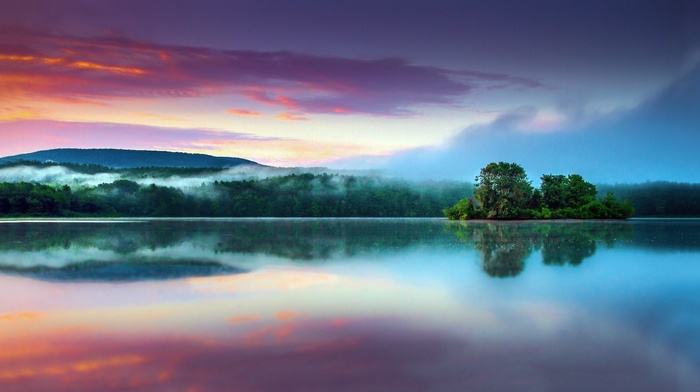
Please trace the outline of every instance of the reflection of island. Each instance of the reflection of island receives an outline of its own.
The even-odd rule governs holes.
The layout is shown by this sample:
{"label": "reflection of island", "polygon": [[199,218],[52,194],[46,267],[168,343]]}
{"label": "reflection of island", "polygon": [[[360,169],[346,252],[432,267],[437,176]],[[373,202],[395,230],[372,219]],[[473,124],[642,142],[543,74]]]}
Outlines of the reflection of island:
{"label": "reflection of island", "polygon": [[482,255],[482,269],[491,277],[509,277],[516,276],[524,270],[526,258],[536,250],[540,250],[543,263],[547,265],[578,265],[595,253],[598,242],[610,247],[618,240],[631,238],[633,226],[623,223],[568,222],[527,223],[504,222],[500,223],[457,223],[448,227],[461,241],[472,244]]}

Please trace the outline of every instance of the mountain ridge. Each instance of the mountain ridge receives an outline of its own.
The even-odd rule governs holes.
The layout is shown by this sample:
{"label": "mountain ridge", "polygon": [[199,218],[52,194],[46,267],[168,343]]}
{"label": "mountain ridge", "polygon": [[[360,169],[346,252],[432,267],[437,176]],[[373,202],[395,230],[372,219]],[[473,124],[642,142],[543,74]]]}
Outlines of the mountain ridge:
{"label": "mountain ridge", "polygon": [[205,154],[151,150],[141,150],[102,148],[83,149],[79,148],[58,148],[56,149],[42,150],[29,153],[19,154],[0,158],[0,164],[24,161],[52,162],[60,164],[64,163],[97,165],[116,168],[163,167],[196,168],[227,168],[244,165],[259,166],[265,166],[253,161],[235,157],[219,157]]}

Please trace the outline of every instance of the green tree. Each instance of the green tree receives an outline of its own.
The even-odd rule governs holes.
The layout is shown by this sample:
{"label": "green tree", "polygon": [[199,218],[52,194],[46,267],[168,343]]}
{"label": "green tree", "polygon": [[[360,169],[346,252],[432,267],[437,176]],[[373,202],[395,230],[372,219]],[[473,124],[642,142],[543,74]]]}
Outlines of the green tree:
{"label": "green tree", "polygon": [[443,210],[444,215],[451,220],[464,220],[480,218],[481,216],[481,211],[476,209],[474,205],[473,199],[467,198],[459,200],[457,204],[452,207]]}
{"label": "green tree", "polygon": [[596,200],[597,189],[594,185],[584,180],[583,177],[577,174],[572,174],[567,177],[565,199],[566,197],[566,207],[579,208],[587,204]]}
{"label": "green tree", "polygon": [[545,206],[550,209],[558,209],[566,207],[567,178],[563,175],[554,175],[550,174],[541,176],[541,184],[540,188],[542,195],[542,201]]}
{"label": "green tree", "polygon": [[493,219],[510,219],[517,218],[525,208],[531,197],[533,189],[524,169],[517,164],[513,163],[500,162],[492,163],[481,169],[480,174],[476,178],[475,195],[480,204],[486,218]]}

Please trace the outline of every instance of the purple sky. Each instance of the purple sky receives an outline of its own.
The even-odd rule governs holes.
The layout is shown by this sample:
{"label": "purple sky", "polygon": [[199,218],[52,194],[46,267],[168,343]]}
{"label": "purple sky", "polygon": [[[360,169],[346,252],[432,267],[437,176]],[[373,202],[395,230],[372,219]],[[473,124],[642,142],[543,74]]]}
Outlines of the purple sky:
{"label": "purple sky", "polygon": [[700,160],[693,151],[699,141],[700,4],[696,1],[381,1],[172,1],[68,1],[4,0],[0,18],[0,156],[56,147],[109,147],[187,151],[241,157],[275,165],[379,168],[403,176],[469,179],[491,160],[518,161],[536,178],[545,172],[582,173],[596,183],[656,180],[699,181]]}

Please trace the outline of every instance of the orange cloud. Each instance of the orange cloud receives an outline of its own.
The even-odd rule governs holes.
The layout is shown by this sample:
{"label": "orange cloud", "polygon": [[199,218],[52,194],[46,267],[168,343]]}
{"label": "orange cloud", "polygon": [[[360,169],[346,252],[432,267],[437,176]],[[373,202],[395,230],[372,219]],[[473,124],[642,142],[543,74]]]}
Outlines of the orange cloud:
{"label": "orange cloud", "polygon": [[102,64],[90,61],[72,61],[66,58],[46,57],[42,57],[23,55],[0,54],[0,61],[15,62],[40,62],[47,65],[52,65],[70,68],[84,69],[101,70],[121,74],[129,74],[142,75],[148,73],[147,71],[134,67],[110,65]]}
{"label": "orange cloud", "polygon": [[24,367],[6,370],[0,370],[0,380],[13,380],[25,378],[32,378],[40,376],[63,376],[72,373],[82,373],[93,372],[104,368],[128,366],[139,364],[146,361],[145,357],[137,355],[125,355],[123,356],[118,356],[102,359],[79,361],[67,364],[55,364],[37,367]]}
{"label": "orange cloud", "polygon": [[230,114],[242,116],[249,116],[258,117],[262,115],[262,114],[256,111],[243,109],[228,109],[226,112]]}
{"label": "orange cloud", "polygon": [[233,324],[245,323],[258,321],[262,318],[258,315],[249,315],[245,316],[234,316],[230,317],[227,319],[228,323]]}
{"label": "orange cloud", "polygon": [[68,63],[67,66],[71,67],[84,69],[103,70],[116,73],[131,74],[141,75],[147,73],[147,71],[134,67],[111,66],[87,61],[77,61],[79,62]]}
{"label": "orange cloud", "polygon": [[37,111],[30,108],[18,107],[19,108],[5,109],[0,109],[0,122],[23,120],[39,119],[42,118],[41,114]]}
{"label": "orange cloud", "polygon": [[0,61],[15,61],[28,62],[35,61],[37,57],[33,56],[32,56],[10,55],[6,54],[0,54]]}
{"label": "orange cloud", "polygon": [[291,311],[285,311],[277,313],[276,318],[281,321],[288,321],[293,319],[297,317],[298,313]]}
{"label": "orange cloud", "polygon": [[4,314],[0,315],[0,322],[8,322],[28,320],[33,320],[44,315],[40,312],[19,312],[21,313],[8,314]]}
{"label": "orange cloud", "polygon": [[288,121],[308,121],[308,118],[303,117],[292,114],[288,112],[284,112],[274,116],[274,117],[281,120]]}

